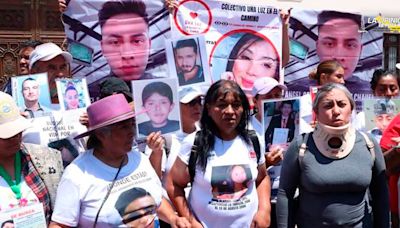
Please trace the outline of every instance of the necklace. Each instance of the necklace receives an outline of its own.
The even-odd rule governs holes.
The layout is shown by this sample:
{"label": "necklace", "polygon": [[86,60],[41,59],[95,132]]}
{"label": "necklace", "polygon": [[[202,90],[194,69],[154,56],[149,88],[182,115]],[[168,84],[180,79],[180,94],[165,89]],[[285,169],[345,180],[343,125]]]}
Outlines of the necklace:
{"label": "necklace", "polygon": [[14,166],[15,174],[15,182],[13,181],[11,177],[4,168],[4,167],[0,165],[0,176],[2,176],[7,183],[8,184],[18,200],[21,198],[21,188],[20,184],[21,180],[21,158],[20,151],[18,151],[15,156]]}

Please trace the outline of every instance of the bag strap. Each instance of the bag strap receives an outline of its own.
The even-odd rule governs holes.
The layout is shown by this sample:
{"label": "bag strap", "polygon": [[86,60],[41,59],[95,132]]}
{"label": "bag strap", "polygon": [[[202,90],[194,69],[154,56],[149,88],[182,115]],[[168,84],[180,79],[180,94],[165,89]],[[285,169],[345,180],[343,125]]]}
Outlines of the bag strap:
{"label": "bag strap", "polygon": [[190,177],[190,182],[193,183],[194,179],[198,156],[198,148],[200,144],[200,131],[198,131],[197,133],[196,131],[195,139],[191,149],[189,160],[188,168]]}
{"label": "bag strap", "polygon": [[366,143],[366,145],[371,154],[372,160],[374,163],[376,155],[375,154],[374,144],[371,140],[366,133],[359,131],[359,132],[363,137]]}
{"label": "bag strap", "polygon": [[248,134],[253,146],[254,151],[255,150],[257,158],[257,164],[258,164],[261,157],[261,150],[260,145],[256,132],[253,130],[248,130]]}
{"label": "bag strap", "polygon": [[301,144],[299,148],[298,160],[299,162],[300,168],[302,167],[303,163],[304,156],[307,149],[307,145],[309,134],[310,133],[306,133],[304,134],[303,135],[303,139]]}

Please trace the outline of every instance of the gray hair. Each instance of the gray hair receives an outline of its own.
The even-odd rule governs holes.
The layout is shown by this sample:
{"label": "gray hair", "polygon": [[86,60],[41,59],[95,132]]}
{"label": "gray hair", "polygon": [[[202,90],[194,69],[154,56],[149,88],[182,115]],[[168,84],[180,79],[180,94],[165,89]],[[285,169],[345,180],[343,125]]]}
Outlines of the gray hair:
{"label": "gray hair", "polygon": [[328,93],[335,89],[341,90],[345,94],[349,101],[351,106],[351,110],[353,111],[355,107],[355,103],[352,97],[352,95],[349,91],[344,85],[336,83],[328,83],[319,88],[314,101],[313,104],[313,110],[316,114],[317,113],[318,107],[320,102],[327,94]]}

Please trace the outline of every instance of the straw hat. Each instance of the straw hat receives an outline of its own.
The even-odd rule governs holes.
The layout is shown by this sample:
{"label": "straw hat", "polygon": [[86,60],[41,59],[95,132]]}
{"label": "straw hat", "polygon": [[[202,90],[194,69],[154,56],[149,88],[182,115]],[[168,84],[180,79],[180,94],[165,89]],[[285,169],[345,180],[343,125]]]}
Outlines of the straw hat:
{"label": "straw hat", "polygon": [[11,96],[3,92],[0,92],[0,139],[7,139],[12,137],[23,131],[31,126],[31,123],[21,115],[19,109]]}

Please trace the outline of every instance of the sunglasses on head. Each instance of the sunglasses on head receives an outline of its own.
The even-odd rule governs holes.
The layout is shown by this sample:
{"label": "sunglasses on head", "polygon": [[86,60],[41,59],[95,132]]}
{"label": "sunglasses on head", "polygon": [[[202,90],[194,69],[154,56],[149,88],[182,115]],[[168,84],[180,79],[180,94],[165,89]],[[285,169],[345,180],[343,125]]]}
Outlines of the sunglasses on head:
{"label": "sunglasses on head", "polygon": [[201,97],[197,97],[199,98],[194,99],[188,103],[187,104],[192,107],[193,107],[198,104],[201,105],[203,104],[203,98]]}

